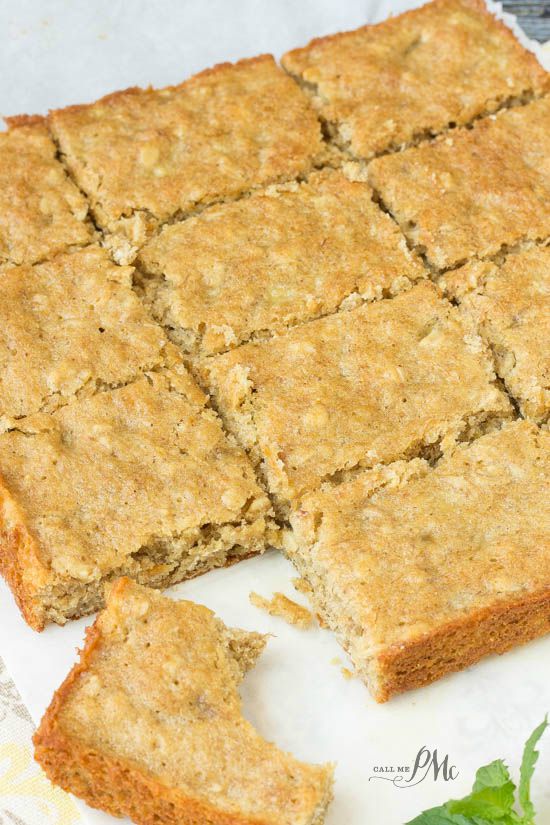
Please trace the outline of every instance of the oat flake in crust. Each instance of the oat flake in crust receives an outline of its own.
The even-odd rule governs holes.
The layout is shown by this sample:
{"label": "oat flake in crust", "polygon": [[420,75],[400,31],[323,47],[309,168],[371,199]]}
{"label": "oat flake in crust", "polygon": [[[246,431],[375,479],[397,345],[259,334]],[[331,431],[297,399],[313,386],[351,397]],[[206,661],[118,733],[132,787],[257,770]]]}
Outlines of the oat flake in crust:
{"label": "oat flake in crust", "polygon": [[523,240],[540,240],[550,236],[550,96],[477,122],[472,130],[458,130],[435,142],[374,160],[368,167],[368,179],[398,222],[411,243],[424,252],[430,264],[438,270],[454,267],[471,259],[493,256],[504,247],[510,247]]}
{"label": "oat flake in crust", "polygon": [[371,300],[407,289],[414,280],[424,277],[424,266],[408,251],[404,237],[391,219],[372,201],[372,191],[366,182],[353,178],[359,171],[350,163],[345,171],[327,170],[311,174],[306,182],[274,186],[235,203],[212,207],[197,217],[167,227],[141,250],[136,265],[150,276],[144,280],[145,296],[156,318],[168,329],[171,337],[190,355],[209,355],[228,350],[256,336],[264,336],[300,322],[335,311],[345,301]]}
{"label": "oat flake in crust", "polygon": [[532,53],[524,49],[507,26],[490,14],[482,0],[437,0],[422,7],[374,25],[314,40],[308,46],[288,52],[282,59],[284,67],[302,84],[339,145],[357,158],[365,158],[402,147],[443,131],[451,125],[461,125],[494,111],[508,101],[523,100],[549,89],[549,77]]}
{"label": "oat flake in crust", "polygon": [[91,804],[116,816],[128,815],[140,825],[158,822],[175,825],[320,825],[331,798],[332,766],[304,764],[263,739],[243,717],[238,686],[265,646],[266,636],[225,626],[208,608],[186,601],[174,602],[127,579],[120,579],[112,586],[107,605],[87,634],[86,644],[78,662],[56,694],[34,738],[36,758],[52,781]]}
{"label": "oat flake in crust", "polygon": [[550,434],[519,420],[458,448],[432,469],[418,458],[366,472],[332,490],[308,496],[290,518],[295,533],[287,537],[287,552],[311,587],[310,597],[317,612],[335,632],[376,699],[383,702],[397,693],[424,685],[448,673],[469,666],[487,654],[502,652],[550,631]]}
{"label": "oat flake in crust", "polygon": [[266,480],[282,515],[286,515],[289,503],[316,489],[323,480],[340,480],[341,474],[358,466],[370,466],[418,453],[444,439],[453,439],[465,431],[473,435],[491,419],[509,416],[511,409],[506,397],[496,386],[490,359],[474,329],[439,293],[431,283],[422,282],[401,295],[302,325],[266,342],[249,344],[201,363],[201,374],[226,425],[247,449]]}
{"label": "oat flake in crust", "polygon": [[220,64],[176,86],[160,89],[131,89],[113,94],[94,103],[53,112],[49,120],[68,167],[90,200],[95,218],[101,227],[116,235],[109,242],[119,262],[127,262],[145,240],[149,231],[163,221],[186,214],[199,206],[233,197],[264,184],[292,178],[310,171],[326,154],[316,116],[307,99],[292,80],[277,66],[271,56],[265,55],[233,64]]}
{"label": "oat flake in crust", "polygon": [[132,268],[115,266],[105,251],[95,245],[70,254],[63,254],[46,263],[8,268],[2,275],[0,309],[0,430],[16,425],[18,419],[37,412],[50,412],[80,397],[130,382],[146,371],[162,367],[179,358],[160,326],[154,322],[132,289]]}
{"label": "oat flake in crust", "polygon": [[0,132],[0,270],[7,265],[25,264],[47,259],[58,253],[90,242],[93,237],[93,227],[87,219],[88,207],[84,198],[68,177],[62,165],[56,158],[56,147],[49,134],[43,119],[22,116],[7,120],[11,128],[6,132]]}
{"label": "oat flake in crust", "polygon": [[64,622],[102,607],[104,584],[121,574],[160,588],[265,549],[270,504],[255,480],[253,470],[243,451],[227,439],[215,414],[204,407],[204,397],[181,365],[148,374],[128,386],[67,405],[51,415],[33,415],[20,423],[20,430],[0,434],[0,569],[16,598],[26,621],[38,631],[49,621]]}
{"label": "oat flake in crust", "polygon": [[442,281],[448,291],[456,296],[466,291],[461,300],[462,309],[472,315],[483,337],[492,349],[498,374],[503,380],[510,394],[515,398],[523,415],[540,423],[548,419],[550,412],[550,246],[527,248],[509,255],[501,265],[488,262],[473,262],[447,275]]}

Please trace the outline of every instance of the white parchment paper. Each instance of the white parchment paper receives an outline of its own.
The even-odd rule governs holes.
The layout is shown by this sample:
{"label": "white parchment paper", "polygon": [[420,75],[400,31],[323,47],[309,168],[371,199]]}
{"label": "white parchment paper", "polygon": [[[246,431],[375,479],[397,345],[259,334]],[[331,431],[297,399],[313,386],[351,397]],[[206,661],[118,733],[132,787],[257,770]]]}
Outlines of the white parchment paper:
{"label": "white parchment paper", "polygon": [[[337,761],[335,796],[327,825],[400,825],[423,809],[468,792],[477,766],[502,756],[517,770],[523,741],[550,708],[550,636],[503,656],[490,658],[473,668],[380,706],[375,704],[359,680],[344,680],[340,669],[346,658],[328,630],[300,631],[251,607],[247,599],[251,589],[267,595],[279,589],[296,598],[290,580],[295,572],[281,556],[270,553],[227,570],[214,572],[170,590],[172,598],[192,598],[213,608],[227,623],[275,634],[263,658],[242,687],[246,715],[266,737],[308,761]],[[214,63],[268,51],[277,54],[320,35],[378,20],[417,4],[408,0],[173,0],[150,1],[89,0],[0,0],[0,114],[34,113],[92,99],[129,85],[172,84]],[[74,661],[88,619],[35,634],[24,625],[5,584],[0,582],[0,652],[36,722]],[[372,779],[375,767],[411,765],[422,745],[446,755],[460,773],[454,782],[428,777],[415,787],[397,788],[388,780]],[[540,824],[550,822],[550,735],[544,743],[533,787]],[[116,820],[84,807],[88,825],[108,825]]]}

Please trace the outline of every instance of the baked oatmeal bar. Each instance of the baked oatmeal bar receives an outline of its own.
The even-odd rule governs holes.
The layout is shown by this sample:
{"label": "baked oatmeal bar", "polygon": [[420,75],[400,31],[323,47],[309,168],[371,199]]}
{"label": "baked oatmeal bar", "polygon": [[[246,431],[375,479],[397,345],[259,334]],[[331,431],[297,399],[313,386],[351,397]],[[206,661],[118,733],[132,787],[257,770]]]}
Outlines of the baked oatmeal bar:
{"label": "baked oatmeal bar", "polygon": [[87,633],[86,643],[79,660],[55,695],[34,738],[36,758],[53,782],[87,801],[92,806],[145,825],[155,822],[171,825],[321,825],[331,797],[332,766],[304,764],[263,739],[243,716],[238,687],[247,672],[253,668],[268,639],[260,634],[227,627],[207,608],[189,601],[174,602],[127,579],[119,579],[110,590],[107,606]]}
{"label": "baked oatmeal bar", "polygon": [[488,262],[473,262],[444,276],[440,284],[461,303],[462,308],[473,316],[483,337],[488,343],[494,355],[498,375],[502,378],[509,392],[518,403],[522,414],[541,423],[550,416],[550,247],[534,246],[511,254],[500,264]]}
{"label": "baked oatmeal bar", "polygon": [[44,260],[68,249],[88,243],[93,237],[93,228],[87,217],[88,207],[84,198],[68,177],[62,165],[56,158],[56,148],[41,117],[21,117],[8,118],[10,129],[6,132],[0,132],[0,269],[7,265],[30,263]]}
{"label": "baked oatmeal bar", "polygon": [[29,625],[40,631],[49,620],[61,623],[102,607],[104,584],[121,574],[160,588],[265,549],[270,502],[258,485],[246,455],[225,436],[216,415],[199,403],[205,399],[182,366],[148,374],[128,386],[67,405],[51,415],[34,415],[21,422],[18,429],[0,435],[0,571],[7,580]]}
{"label": "baked oatmeal bar", "polygon": [[429,449],[437,451],[439,442],[485,426],[491,419],[509,415],[510,408],[505,395],[497,388],[490,360],[471,324],[437,292],[435,285],[423,281],[404,294],[301,325],[269,341],[249,344],[203,362],[202,376],[225,423],[247,450],[263,475],[282,515],[288,513],[288,505],[317,488],[324,480],[338,480],[351,469],[388,462]]}
{"label": "baked oatmeal bar", "polygon": [[404,147],[456,125],[462,125],[511,103],[528,99],[549,89],[549,77],[533,55],[522,47],[508,28],[489,13],[483,0],[437,0],[422,7],[374,25],[314,40],[306,47],[291,51],[282,58],[283,65],[308,93],[336,143],[354,157],[368,159],[375,155]]}
{"label": "baked oatmeal bar", "polygon": [[179,357],[161,329],[151,318],[131,288],[132,268],[114,265],[105,250],[91,246],[73,253],[60,255],[48,263],[8,268],[2,275],[2,297],[0,301],[0,431],[16,425],[18,419],[37,412],[51,412],[76,398],[130,382],[144,372],[162,367]]}
{"label": "baked oatmeal bar", "polygon": [[478,122],[472,130],[459,130],[433,143],[374,160],[368,167],[368,179],[411,242],[426,255],[429,263],[438,270],[453,267],[472,259],[488,257],[523,240],[545,239],[550,233],[550,96]]}
{"label": "baked oatmeal bar", "polygon": [[326,154],[317,118],[307,99],[292,80],[277,66],[270,55],[262,56],[232,64],[222,64],[199,74],[179,85],[158,90],[134,88],[113,94],[89,105],[74,106],[51,113],[51,127],[68,166],[81,188],[90,199],[94,216],[99,225],[115,235],[110,241],[119,262],[126,263],[145,240],[149,231],[163,221],[186,215],[202,205],[234,197],[261,185],[295,177],[310,171]]}
{"label": "baked oatmeal bar", "polygon": [[191,355],[209,355],[227,350],[248,340],[336,310],[344,302],[360,302],[394,294],[425,275],[423,266],[408,250],[404,238],[391,219],[373,203],[370,186],[356,177],[359,170],[350,163],[344,171],[326,170],[312,174],[305,182],[273,186],[235,203],[212,207],[197,217],[164,228],[139,254],[136,265],[148,275],[144,282],[145,296],[155,317],[168,329],[171,338]]}
{"label": "baked oatmeal bar", "polygon": [[550,631],[550,434],[527,422],[514,422],[467,445],[463,444],[431,470],[424,461],[416,459],[363,473],[338,487],[307,497],[291,518],[294,533],[287,536],[288,554],[311,587],[311,599],[317,612],[334,631],[377,701],[384,701],[397,693],[427,684],[449,673],[470,665],[489,653],[500,653]]}

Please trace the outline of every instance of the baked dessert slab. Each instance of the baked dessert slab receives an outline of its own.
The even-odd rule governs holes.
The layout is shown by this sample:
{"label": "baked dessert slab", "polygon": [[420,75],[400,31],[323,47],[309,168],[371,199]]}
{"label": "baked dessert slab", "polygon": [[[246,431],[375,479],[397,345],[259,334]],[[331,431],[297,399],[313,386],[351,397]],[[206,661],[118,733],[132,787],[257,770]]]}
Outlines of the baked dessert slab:
{"label": "baked dessert slab", "polygon": [[68,177],[65,170],[56,157],[56,148],[43,118],[22,116],[8,119],[9,131],[0,133],[0,269],[7,265],[25,264],[45,260],[58,253],[90,242],[93,237],[93,226],[87,218],[88,206],[85,199]]}
{"label": "baked dessert slab", "polygon": [[253,338],[261,338],[299,322],[335,311],[344,302],[371,300],[396,293],[426,275],[423,265],[409,252],[404,238],[392,220],[372,201],[372,190],[360,177],[358,167],[349,163],[345,170],[325,170],[311,174],[306,181],[273,186],[234,203],[215,206],[186,221],[166,227],[140,251],[136,264],[146,275],[144,282],[145,297],[155,316],[187,354],[205,356],[225,351]]}
{"label": "baked dessert slab", "polygon": [[134,88],[110,95],[90,105],[74,106],[51,113],[50,124],[68,168],[90,200],[95,219],[102,228],[113,234],[110,245],[119,262],[126,264],[146,238],[149,231],[170,218],[183,217],[202,205],[231,198],[262,185],[308,173],[326,154],[318,120],[306,97],[268,54],[256,58],[216,66],[176,86],[157,90]]}
{"label": "baked dessert slab", "polygon": [[204,397],[181,365],[147,374],[130,385],[70,404],[49,415],[30,416],[19,423],[19,429],[0,434],[0,571],[7,580],[29,625],[40,631],[48,621],[61,623],[101,608],[105,583],[123,574],[160,588],[263,550],[268,537],[270,503],[258,485],[246,454],[226,437],[215,414],[204,407]]}
{"label": "baked dessert slab", "polygon": [[225,424],[248,451],[274,497],[281,516],[288,515],[288,505],[325,482],[341,480],[343,474],[362,466],[372,466],[429,451],[437,452],[442,443],[482,429],[494,419],[508,416],[512,410],[504,394],[498,389],[489,356],[471,324],[440,295],[435,285],[422,281],[407,292],[336,315],[306,323],[268,341],[250,344],[201,362],[200,373]]}
{"label": "baked dessert slab", "polygon": [[396,150],[442,132],[455,125],[463,125],[513,102],[524,101],[549,89],[549,77],[533,55],[522,47],[508,28],[489,13],[483,0],[437,0],[381,23],[314,40],[308,46],[286,53],[282,64],[310,95],[315,106],[337,144],[355,157],[368,159],[378,154]]}
{"label": "baked dessert slab", "polygon": [[550,236],[550,96],[477,122],[471,130],[456,130],[435,142],[374,160],[368,167],[368,179],[413,245],[425,254],[429,263],[437,270],[455,267],[473,258],[487,258],[524,240],[540,240]]}
{"label": "baked dessert slab", "polygon": [[520,420],[458,448],[432,469],[421,459],[379,467],[337,487],[305,498],[291,518],[294,533],[288,536],[288,555],[311,586],[310,597],[316,610],[337,635],[377,701],[384,701],[396,693],[428,684],[446,674],[470,665],[489,653],[500,653],[550,631],[550,433]]}
{"label": "baked dessert slab", "polygon": [[265,741],[243,717],[238,686],[263,649],[267,638],[256,633],[227,627],[205,607],[186,601],[174,602],[127,579],[119,579],[111,588],[107,606],[87,633],[86,644],[78,662],[56,694],[34,738],[36,758],[52,781],[91,804],[116,816],[127,815],[142,825],[154,822],[193,825],[320,825],[331,797],[332,767],[305,764]]}
{"label": "baked dessert slab", "polygon": [[94,245],[70,254],[62,254],[43,264],[7,268],[2,276],[2,297],[0,303],[0,430],[15,426],[19,418],[38,412],[49,412],[80,397],[128,383],[146,371],[161,368],[179,357],[159,325],[155,323],[132,289],[132,268],[115,266],[105,250]]}
{"label": "baked dessert slab", "polygon": [[487,262],[472,262],[443,276],[440,283],[474,319],[494,355],[498,375],[504,382],[508,391],[516,401],[523,416],[542,424],[550,415],[550,247],[527,246],[517,252],[512,253],[499,263]]}

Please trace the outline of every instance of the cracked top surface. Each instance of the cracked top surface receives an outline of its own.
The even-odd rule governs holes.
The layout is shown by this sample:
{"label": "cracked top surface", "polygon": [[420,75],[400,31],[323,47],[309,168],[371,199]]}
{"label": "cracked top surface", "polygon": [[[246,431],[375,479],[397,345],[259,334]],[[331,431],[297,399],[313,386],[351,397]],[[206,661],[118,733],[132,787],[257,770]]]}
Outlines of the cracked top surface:
{"label": "cracked top surface", "polygon": [[493,111],[505,100],[549,88],[549,77],[533,55],[522,47],[508,28],[489,14],[483,0],[437,0],[421,8],[373,25],[315,40],[306,47],[289,52],[282,58],[284,67],[299,79],[309,91],[316,107],[335,132],[338,143],[352,152],[355,157],[369,158],[390,148],[397,148],[425,135],[441,132],[450,124],[465,124],[477,116]]}
{"label": "cracked top surface", "polygon": [[368,166],[368,178],[411,241],[424,250],[430,263],[438,269],[454,266],[475,257],[481,258],[493,255],[506,245],[510,246],[522,239],[543,239],[550,233],[550,96],[477,122],[473,129],[453,132],[433,143],[376,159]]}
{"label": "cracked top surface", "polygon": [[62,408],[51,415],[35,415],[24,420],[20,430],[0,434],[0,502],[4,531],[26,528],[37,541],[42,564],[55,575],[72,577],[82,582],[90,582],[114,571],[147,545],[153,553],[176,543],[184,550],[199,541],[201,526],[260,519],[269,509],[269,502],[255,481],[253,470],[243,451],[228,441],[214,412],[203,408],[204,397],[182,365],[169,370],[154,372],[121,389],[104,392]]}
{"label": "cracked top surface", "polygon": [[445,287],[455,295],[467,292],[462,299],[461,307],[474,317],[484,338],[488,341],[494,352],[498,373],[514,398],[518,401],[522,414],[542,423],[550,415],[550,246],[529,248],[509,255],[501,266],[485,262],[473,262],[449,274],[445,279]]}
{"label": "cracked top surface", "polygon": [[266,639],[259,634],[227,627],[208,609],[192,602],[171,600],[123,578],[112,587],[106,610],[100,614],[84,656],[84,664],[66,687],[49,724],[76,742],[92,747],[106,758],[129,760],[134,768],[158,780],[168,799],[173,792],[181,805],[204,801],[210,815],[190,810],[189,822],[236,822],[272,825],[310,825],[330,790],[331,767],[305,764],[263,739],[243,716],[238,686],[263,650]]}
{"label": "cracked top surface", "polygon": [[311,169],[315,160],[324,153],[319,123],[306,97],[275,63],[271,56],[265,55],[233,64],[221,64],[178,85],[159,90],[135,88],[113,94],[89,105],[75,106],[51,113],[51,124],[67,163],[81,187],[89,195],[95,216],[102,227],[113,230],[122,228],[121,219],[141,211],[147,220],[157,223],[202,204],[237,195],[262,184],[296,176]]}
{"label": "cracked top surface", "polygon": [[127,383],[145,371],[161,366],[177,358],[161,327],[152,320],[131,287],[132,268],[115,266],[104,250],[93,246],[70,254],[60,255],[48,263],[10,268],[2,274],[2,297],[0,301],[0,430],[21,417],[38,412],[50,412],[82,395],[92,394],[103,387]]}
{"label": "cracked top surface", "polygon": [[361,632],[354,655],[366,660],[398,644],[404,644],[501,600],[518,598],[550,588],[550,434],[522,421],[505,425],[502,430],[484,436],[469,445],[461,445],[432,470],[422,461],[365,472],[335,489],[307,497],[291,519],[297,541],[295,549],[307,569],[318,577],[331,595],[334,619],[345,635]]}
{"label": "cracked top surface", "polygon": [[71,247],[88,243],[93,237],[92,225],[86,220],[88,207],[84,198],[68,177],[62,165],[56,158],[56,148],[42,119],[12,118],[13,128],[6,132],[0,132],[0,266],[31,263],[48,258]]}
{"label": "cracked top surface", "polygon": [[479,417],[509,414],[508,400],[495,385],[489,358],[473,329],[447,301],[442,300],[433,284],[422,282],[403,294],[330,317],[309,322],[267,342],[250,344],[203,362],[204,378],[211,389],[222,417],[257,461],[264,462],[270,488],[280,503],[295,500],[341,470],[395,460],[445,436],[453,437]]}
{"label": "cracked top surface", "polygon": [[350,179],[357,170],[350,164],[347,172],[328,170],[312,174],[306,182],[273,187],[238,202],[210,208],[195,218],[165,228],[139,255],[138,266],[156,277],[146,281],[146,296],[155,316],[174,331],[174,338],[187,352],[208,355],[230,349],[256,334],[283,329],[297,322],[333,311],[351,294],[356,301],[373,299],[389,292],[397,292],[425,274],[422,264],[410,253],[396,224],[372,202],[372,191],[365,182]]}

